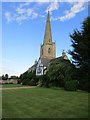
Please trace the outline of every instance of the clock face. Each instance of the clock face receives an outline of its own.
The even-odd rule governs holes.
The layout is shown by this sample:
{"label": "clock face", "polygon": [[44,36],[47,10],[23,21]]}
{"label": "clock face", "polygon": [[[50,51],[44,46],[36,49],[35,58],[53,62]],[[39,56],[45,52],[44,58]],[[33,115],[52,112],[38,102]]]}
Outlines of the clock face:
{"label": "clock face", "polygon": [[37,69],[37,74],[42,74],[42,70],[39,66]]}

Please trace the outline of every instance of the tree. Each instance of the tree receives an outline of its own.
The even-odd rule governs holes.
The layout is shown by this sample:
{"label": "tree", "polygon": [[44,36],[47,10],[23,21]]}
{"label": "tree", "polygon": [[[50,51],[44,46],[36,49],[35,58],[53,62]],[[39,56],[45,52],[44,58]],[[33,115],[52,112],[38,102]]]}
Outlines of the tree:
{"label": "tree", "polygon": [[20,78],[19,83],[22,83],[24,85],[37,85],[38,79],[36,76],[36,72],[34,71],[32,71],[30,72],[27,71],[25,72],[24,73],[20,75]]}
{"label": "tree", "polygon": [[65,83],[65,81],[75,79],[74,71],[75,67],[71,64],[69,60],[65,60],[61,58],[59,59],[57,61],[57,59],[54,61],[50,63],[48,71],[49,80],[49,84],[52,86],[60,87],[64,87]]}
{"label": "tree", "polygon": [[8,74],[4,74],[6,75],[2,75],[2,80],[7,80],[8,78]]}
{"label": "tree", "polygon": [[75,30],[74,30],[73,34],[70,35],[72,43],[73,50],[71,51],[70,49],[69,53],[72,57],[73,64],[77,67],[78,73],[77,71],[78,75],[78,78],[80,82],[81,87],[80,85],[80,87],[85,90],[88,90],[88,84],[90,84],[89,80],[90,80],[89,70],[90,68],[90,55],[88,54],[90,51],[90,37],[89,33],[90,29],[90,17],[87,17],[82,24],[82,26],[81,31]]}
{"label": "tree", "polygon": [[4,80],[4,75],[2,75],[2,80]]}
{"label": "tree", "polygon": [[18,79],[18,76],[12,75],[14,76],[12,76],[8,79],[14,79],[12,80]]}

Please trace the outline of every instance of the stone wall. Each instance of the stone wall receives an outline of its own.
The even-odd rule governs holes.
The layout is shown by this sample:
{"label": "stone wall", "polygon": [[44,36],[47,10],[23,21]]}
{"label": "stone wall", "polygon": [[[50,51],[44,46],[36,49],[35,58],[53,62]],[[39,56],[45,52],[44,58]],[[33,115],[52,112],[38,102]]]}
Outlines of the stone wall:
{"label": "stone wall", "polygon": [[7,84],[12,83],[13,84],[17,84],[17,81],[19,80],[15,80],[11,79],[12,80],[0,80],[0,84]]}

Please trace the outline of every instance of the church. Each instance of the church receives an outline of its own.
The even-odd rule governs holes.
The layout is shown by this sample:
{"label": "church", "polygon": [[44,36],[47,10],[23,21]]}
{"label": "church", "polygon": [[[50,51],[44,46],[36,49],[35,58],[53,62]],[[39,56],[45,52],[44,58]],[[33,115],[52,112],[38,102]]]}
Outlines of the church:
{"label": "church", "polygon": [[[50,63],[50,61],[54,60],[55,59],[59,59],[57,58],[56,57],[56,44],[57,43],[53,42],[52,37],[51,27],[50,22],[50,14],[48,10],[48,13],[46,23],[45,33],[43,43],[40,47],[40,56],[37,62],[36,60],[35,63],[32,67],[28,69],[29,72],[32,71],[36,70],[36,74],[37,76],[46,74],[47,69]],[[60,58],[67,59],[69,58],[67,57],[65,52],[63,50],[62,55]]]}

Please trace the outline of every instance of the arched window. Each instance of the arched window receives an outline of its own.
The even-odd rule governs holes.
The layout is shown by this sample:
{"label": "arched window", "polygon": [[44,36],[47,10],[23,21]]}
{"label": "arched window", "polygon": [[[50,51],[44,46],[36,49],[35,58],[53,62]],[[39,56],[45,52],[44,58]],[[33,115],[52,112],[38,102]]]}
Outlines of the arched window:
{"label": "arched window", "polygon": [[49,47],[48,51],[49,55],[51,51]]}

